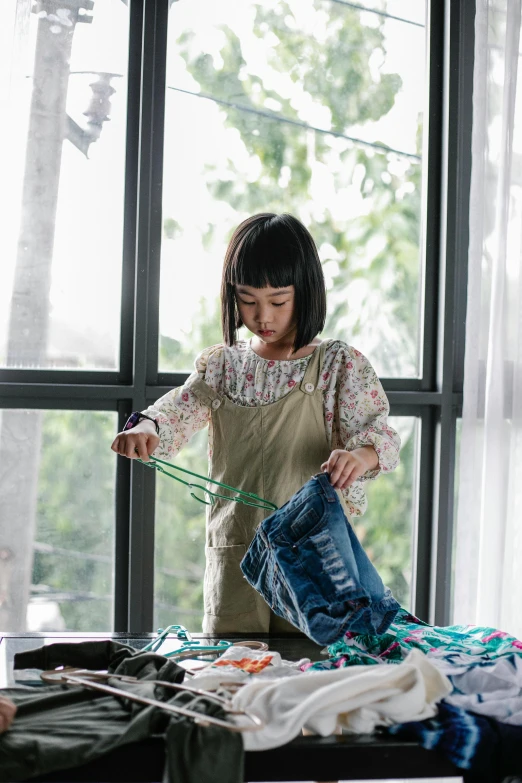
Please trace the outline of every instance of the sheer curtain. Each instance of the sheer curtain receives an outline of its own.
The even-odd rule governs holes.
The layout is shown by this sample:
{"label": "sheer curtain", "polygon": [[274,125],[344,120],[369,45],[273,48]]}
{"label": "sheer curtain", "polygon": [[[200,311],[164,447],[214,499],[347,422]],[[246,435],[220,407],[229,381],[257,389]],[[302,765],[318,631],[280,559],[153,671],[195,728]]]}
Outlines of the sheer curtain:
{"label": "sheer curtain", "polygon": [[468,301],[465,370],[455,562],[453,621],[491,625],[522,638],[522,139],[521,0],[477,0],[474,85]]}

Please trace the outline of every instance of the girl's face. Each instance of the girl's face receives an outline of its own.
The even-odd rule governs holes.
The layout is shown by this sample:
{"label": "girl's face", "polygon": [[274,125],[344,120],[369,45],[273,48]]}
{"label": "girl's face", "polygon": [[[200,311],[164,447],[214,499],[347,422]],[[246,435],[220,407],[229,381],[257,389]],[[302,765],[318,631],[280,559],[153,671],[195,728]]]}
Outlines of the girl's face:
{"label": "girl's face", "polygon": [[273,288],[268,286],[263,288],[256,288],[244,285],[236,285],[236,298],[241,319],[247,328],[263,342],[270,344],[278,343],[287,344],[293,344],[296,331],[296,321],[294,309],[295,290],[293,285],[282,288]]}

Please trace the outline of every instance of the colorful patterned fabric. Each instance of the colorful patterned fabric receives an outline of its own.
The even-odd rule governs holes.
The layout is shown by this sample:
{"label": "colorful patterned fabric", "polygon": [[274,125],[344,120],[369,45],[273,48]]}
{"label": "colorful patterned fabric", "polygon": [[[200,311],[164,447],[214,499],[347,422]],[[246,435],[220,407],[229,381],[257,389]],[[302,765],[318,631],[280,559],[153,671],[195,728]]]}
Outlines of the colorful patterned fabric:
{"label": "colorful patterned fabric", "polygon": [[[493,628],[468,625],[440,627],[428,625],[401,608],[387,633],[379,636],[348,633],[339,641],[328,647],[329,658],[325,661],[301,665],[301,670],[328,669],[357,665],[401,663],[412,649],[419,649],[448,677],[454,691],[440,703],[437,716],[428,720],[395,725],[385,730],[398,738],[417,741],[426,749],[436,750],[444,755],[463,772],[465,783],[501,783],[506,775],[522,774],[522,727],[519,720],[522,689],[520,681],[522,642],[504,632]],[[504,690],[501,699],[496,699],[492,681],[495,677],[504,679],[496,685]]]}
{"label": "colorful patterned fabric", "polygon": [[412,649],[420,649],[452,683],[452,693],[444,699],[447,704],[493,718],[501,722],[517,726],[522,726],[522,643],[507,633],[488,627],[457,625],[444,627],[430,626],[401,608],[386,634],[377,636],[348,633],[339,641],[328,647],[329,657],[326,661],[302,665],[301,670],[341,668],[346,666],[391,663],[401,663]]}
{"label": "colorful patterned fabric", "polygon": [[[173,459],[194,434],[209,424],[209,453],[212,454],[213,440],[211,409],[200,401],[190,388],[190,381],[199,377],[215,391],[226,396],[234,404],[247,407],[268,405],[282,398],[303,380],[311,356],[294,360],[265,360],[252,350],[249,341],[239,341],[234,346],[216,345],[206,349],[195,359],[195,371],[186,384],[167,393],[143,413],[158,420],[161,442],[154,455],[164,459]],[[376,478],[380,473],[394,470],[399,461],[400,437],[388,424],[389,404],[382,386],[371,364],[359,351],[341,341],[328,340],[322,374],[318,389],[322,390],[325,431],[331,449],[352,449],[371,444],[379,455],[379,468],[368,472],[343,492],[347,503],[350,516],[360,516],[366,509],[365,480]]]}
{"label": "colorful patterned fabric", "polygon": [[367,664],[397,663],[403,661],[411,649],[420,649],[432,659],[439,658],[443,660],[462,665],[492,661],[507,655],[522,654],[522,642],[504,632],[488,627],[468,625],[458,625],[441,627],[428,625],[402,608],[386,633],[378,636],[348,633],[339,641],[328,647],[329,659],[311,664],[307,668],[320,669],[337,668],[350,665]]}

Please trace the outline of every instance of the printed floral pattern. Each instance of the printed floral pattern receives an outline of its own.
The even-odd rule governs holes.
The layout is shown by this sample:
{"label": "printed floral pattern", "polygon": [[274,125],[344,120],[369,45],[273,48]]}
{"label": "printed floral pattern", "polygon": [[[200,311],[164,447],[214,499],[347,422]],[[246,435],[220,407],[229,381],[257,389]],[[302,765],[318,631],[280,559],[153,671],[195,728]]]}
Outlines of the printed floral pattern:
{"label": "printed floral pattern", "polygon": [[[310,357],[294,360],[268,361],[258,356],[252,349],[249,341],[241,341],[232,346],[217,345],[206,349],[195,359],[195,371],[184,386],[170,391],[144,412],[157,419],[160,426],[161,443],[154,455],[164,459],[172,459],[198,430],[209,424],[209,455],[212,451],[213,437],[210,408],[199,401],[190,388],[190,381],[199,376],[214,390],[241,406],[255,406],[273,403],[288,393],[303,379]],[[344,492],[350,514],[357,517],[366,511],[364,481],[395,469],[399,461],[400,438],[387,422],[389,404],[381,384],[371,364],[360,352],[343,342],[331,340],[327,346],[319,387],[323,394],[325,428],[331,448],[351,450],[366,445],[373,445],[379,457],[379,468],[368,472]]]}
{"label": "printed floral pattern", "polygon": [[477,663],[494,661],[501,657],[522,654],[522,642],[507,633],[490,627],[469,625],[433,626],[422,621],[404,609],[400,609],[394,621],[384,635],[368,635],[349,632],[341,639],[328,647],[329,658],[323,661],[302,665],[302,671],[310,669],[318,670],[340,668],[353,665],[366,665],[402,662],[413,648],[419,649],[431,659],[439,659],[456,666],[467,666]]}

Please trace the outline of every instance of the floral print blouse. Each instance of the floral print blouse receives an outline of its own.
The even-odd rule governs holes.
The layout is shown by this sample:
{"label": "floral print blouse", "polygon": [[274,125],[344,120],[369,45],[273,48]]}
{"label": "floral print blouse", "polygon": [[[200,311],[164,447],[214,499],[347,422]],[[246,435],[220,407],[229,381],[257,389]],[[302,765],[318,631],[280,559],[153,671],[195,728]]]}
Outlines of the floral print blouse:
{"label": "floral print blouse", "polygon": [[[371,364],[359,351],[341,341],[331,340],[327,344],[319,389],[323,392],[325,432],[332,449],[352,450],[365,445],[372,445],[379,456],[379,468],[368,472],[343,492],[351,516],[359,516],[365,512],[367,503],[364,491],[364,481],[376,478],[380,473],[394,470],[399,462],[400,437],[388,423],[389,404],[381,384]],[[243,406],[255,406],[274,403],[302,381],[310,356],[293,360],[266,360],[256,354],[248,341],[239,341],[232,346],[215,345],[203,350],[196,359],[194,372],[191,379],[198,376],[217,392],[224,395],[234,403]],[[211,409],[198,400],[187,384],[169,392],[143,412],[156,419],[160,427],[160,444],[154,453],[160,458],[172,459],[197,431],[209,424],[209,455],[212,454],[213,439]]]}

